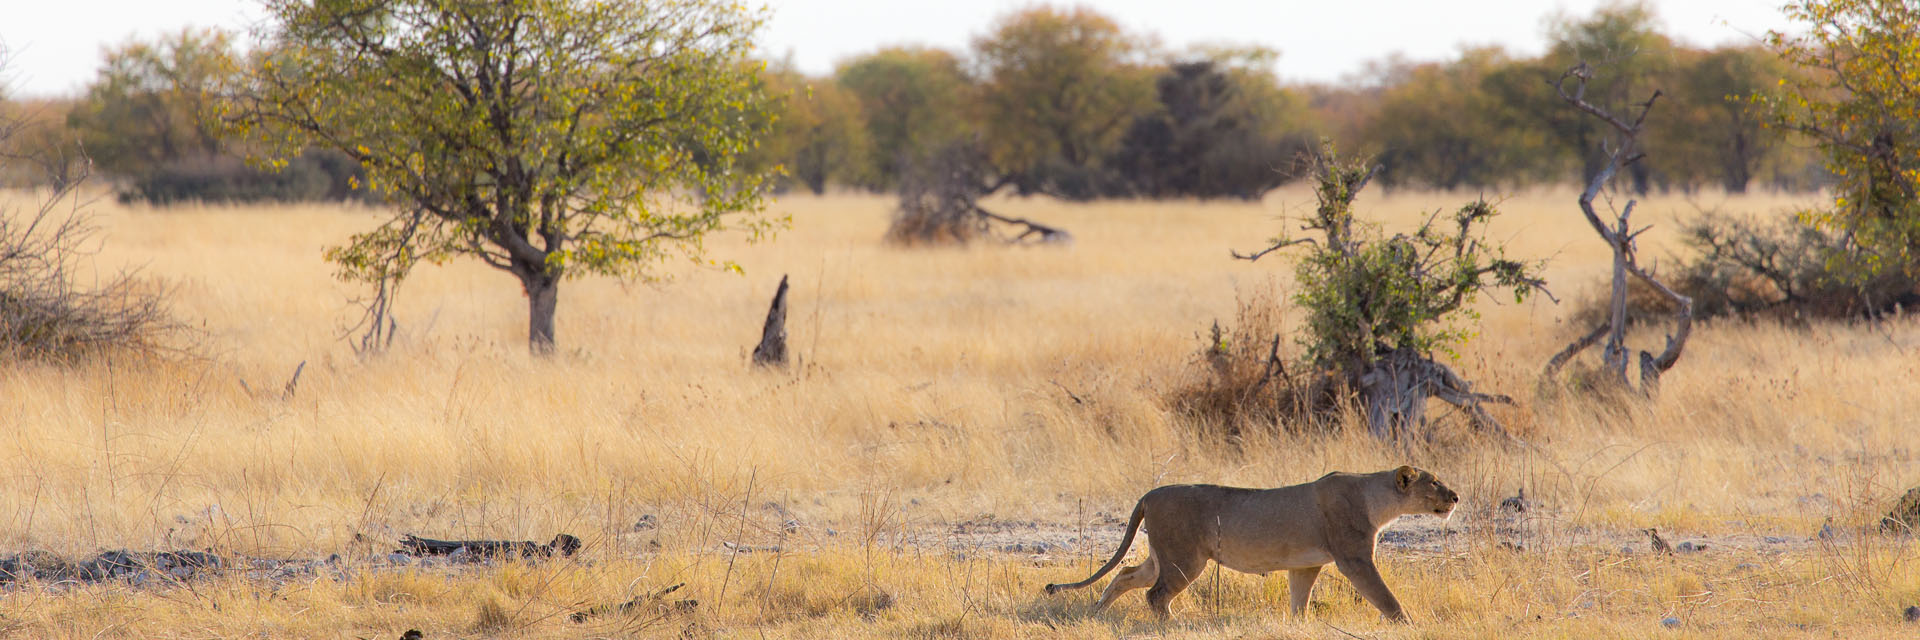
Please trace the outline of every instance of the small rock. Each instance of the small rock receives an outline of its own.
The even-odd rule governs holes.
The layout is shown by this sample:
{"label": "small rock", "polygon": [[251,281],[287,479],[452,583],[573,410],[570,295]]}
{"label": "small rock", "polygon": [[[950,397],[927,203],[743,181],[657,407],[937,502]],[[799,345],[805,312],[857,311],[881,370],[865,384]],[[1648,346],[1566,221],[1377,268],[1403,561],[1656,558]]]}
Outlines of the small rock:
{"label": "small rock", "polygon": [[1661,624],[1665,627],[1670,628],[1678,628],[1681,624],[1681,620],[1676,617],[1669,616],[1661,620]]}
{"label": "small rock", "polygon": [[1786,538],[1777,536],[1767,536],[1762,539],[1768,544],[1784,544],[1790,541]]}
{"label": "small rock", "polygon": [[826,535],[831,536],[837,536],[839,532],[835,529],[831,528],[827,528],[825,531]]}
{"label": "small rock", "polygon": [[797,532],[801,526],[800,522],[796,519],[789,519],[782,524],[782,529],[783,533],[790,534]]}
{"label": "small rock", "polygon": [[397,552],[388,554],[385,558],[387,563],[394,566],[407,566],[412,564],[413,560],[411,556]]}
{"label": "small rock", "polygon": [[1757,569],[1757,565],[1750,563],[1741,563],[1736,565],[1734,569],[1741,572],[1751,571]]}
{"label": "small rock", "polygon": [[1633,555],[1635,552],[1634,548],[1630,546],[1622,546],[1619,550],[1622,555]]}
{"label": "small rock", "polygon": [[654,529],[658,526],[656,517],[651,514],[643,514],[633,526],[633,529],[637,531]]}
{"label": "small rock", "polygon": [[1903,615],[1904,619],[1908,622],[1920,622],[1920,606],[1909,606],[1904,610]]}
{"label": "small rock", "polygon": [[1033,554],[1045,554],[1055,549],[1055,545],[1045,542],[1035,542],[1029,547]]}
{"label": "small rock", "polygon": [[1690,541],[1684,541],[1675,546],[1675,550],[1679,552],[1686,553],[1703,551],[1707,549],[1708,545],[1701,543],[1697,543]]}

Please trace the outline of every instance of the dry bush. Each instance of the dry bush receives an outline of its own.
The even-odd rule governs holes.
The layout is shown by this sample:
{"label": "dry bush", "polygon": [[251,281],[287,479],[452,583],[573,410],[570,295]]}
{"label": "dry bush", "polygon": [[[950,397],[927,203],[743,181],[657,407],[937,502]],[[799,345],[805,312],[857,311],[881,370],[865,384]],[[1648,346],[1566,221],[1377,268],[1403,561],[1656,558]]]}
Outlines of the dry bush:
{"label": "dry bush", "polygon": [[899,204],[884,238],[890,243],[904,245],[966,244],[990,233],[987,220],[977,212],[977,199],[986,192],[988,166],[984,151],[976,144],[960,143],[949,145],[903,175],[900,187]]}
{"label": "dry bush", "polygon": [[167,313],[164,292],[126,272],[113,276],[97,287],[86,289],[75,285],[77,259],[85,255],[97,229],[87,216],[76,211],[58,211],[56,205],[71,198],[71,192],[57,195],[31,212],[0,210],[0,359],[26,359],[71,362],[106,350],[151,354],[164,348],[170,336],[181,328]]}
{"label": "dry bush", "polygon": [[1232,329],[1223,329],[1218,320],[1212,325],[1188,375],[1176,383],[1167,397],[1170,407],[1201,435],[1235,442],[1254,431],[1271,432],[1280,429],[1294,433],[1325,430],[1332,424],[1322,410],[1334,405],[1333,391],[1322,382],[1326,377],[1288,369],[1288,362],[1299,363],[1288,335],[1278,294],[1269,289],[1240,298]]}
{"label": "dry bush", "polygon": [[[1843,238],[1785,216],[1756,222],[1710,211],[1682,223],[1684,241],[1694,254],[1682,260],[1673,287],[1693,299],[1695,317],[1775,318],[1784,320],[1843,319],[1879,316],[1920,301],[1920,280],[1894,264],[1875,270],[1851,255]],[[1672,302],[1636,279],[1628,284],[1628,318],[1630,324],[1664,320],[1675,314]],[[1601,285],[1575,301],[1573,317],[1579,325],[1596,326],[1608,318],[1607,289]]]}

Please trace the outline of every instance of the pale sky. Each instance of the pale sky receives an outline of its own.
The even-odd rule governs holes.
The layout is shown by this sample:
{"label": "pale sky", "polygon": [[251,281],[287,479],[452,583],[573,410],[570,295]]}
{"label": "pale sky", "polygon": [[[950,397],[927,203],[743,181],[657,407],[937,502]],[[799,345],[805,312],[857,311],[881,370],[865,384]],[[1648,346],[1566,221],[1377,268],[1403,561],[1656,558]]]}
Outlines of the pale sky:
{"label": "pale sky", "polygon": [[[1255,44],[1280,50],[1276,70],[1284,81],[1335,81],[1363,70],[1365,63],[1398,52],[1416,61],[1451,58],[1462,46],[1497,44],[1523,56],[1544,51],[1544,20],[1558,12],[1584,16],[1605,0],[1266,0],[1094,0],[1082,3],[1107,14],[1135,33],[1156,33],[1165,48],[1177,50],[1199,43]],[[0,0],[0,41],[10,51],[2,77],[13,96],[76,95],[94,77],[104,48],[136,36],[144,39],[192,25],[243,29],[260,15],[255,0]],[[837,61],[887,45],[922,44],[963,51],[972,38],[988,30],[997,16],[1037,3],[1027,0],[922,1],[918,0],[767,0],[774,17],[760,37],[765,58],[791,56],[802,72],[829,73]],[[1751,41],[1771,29],[1789,28],[1777,9],[1783,0],[1653,0],[1666,33],[1697,46]]]}

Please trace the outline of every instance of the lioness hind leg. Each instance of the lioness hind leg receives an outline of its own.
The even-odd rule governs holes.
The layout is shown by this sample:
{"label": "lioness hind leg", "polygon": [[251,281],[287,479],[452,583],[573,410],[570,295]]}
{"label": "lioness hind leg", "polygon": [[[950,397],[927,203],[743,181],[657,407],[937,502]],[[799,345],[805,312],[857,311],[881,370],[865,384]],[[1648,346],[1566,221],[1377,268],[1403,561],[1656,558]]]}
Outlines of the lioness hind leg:
{"label": "lioness hind leg", "polygon": [[1289,570],[1290,611],[1295,616],[1303,615],[1310,600],[1311,592],[1322,567],[1315,566],[1309,568]]}
{"label": "lioness hind leg", "polygon": [[[1195,552],[1179,558],[1157,558],[1160,562],[1157,580],[1146,596],[1151,607],[1162,619],[1170,617],[1170,602],[1191,583],[1202,575],[1208,560],[1206,556]],[[1155,557],[1161,555],[1156,550]]]}
{"label": "lioness hind leg", "polygon": [[1148,558],[1139,565],[1124,568],[1117,573],[1093,608],[1094,612],[1103,610],[1127,592],[1151,586],[1157,578],[1157,564],[1150,553]]}

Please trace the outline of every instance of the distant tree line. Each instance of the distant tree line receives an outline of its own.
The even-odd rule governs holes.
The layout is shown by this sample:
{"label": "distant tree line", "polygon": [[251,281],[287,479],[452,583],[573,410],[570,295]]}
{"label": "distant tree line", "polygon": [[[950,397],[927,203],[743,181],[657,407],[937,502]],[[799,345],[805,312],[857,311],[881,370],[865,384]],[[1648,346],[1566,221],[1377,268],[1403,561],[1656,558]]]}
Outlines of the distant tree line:
{"label": "distant tree line", "polygon": [[[759,77],[776,101],[756,115],[772,122],[771,132],[743,161],[748,168],[783,166],[785,187],[820,193],[834,187],[895,191],[904,177],[955,146],[989,163],[991,189],[1064,198],[1255,198],[1307,170],[1303,156],[1324,138],[1384,165],[1379,186],[1460,189],[1504,188],[1542,183],[1581,182],[1600,167],[1602,131],[1561,105],[1549,82],[1580,60],[1603,70],[1588,99],[1616,111],[1661,89],[1662,115],[1644,137],[1647,160],[1631,165],[1619,184],[1632,190],[1811,189],[1833,182],[1817,149],[1789,143],[1790,127],[1773,127],[1755,99],[1801,73],[1765,45],[1695,48],[1661,33],[1647,5],[1629,1],[1550,21],[1548,52],[1527,59],[1496,48],[1468,48],[1451,60],[1418,63],[1391,57],[1338,85],[1283,85],[1271,67],[1278,53],[1258,48],[1207,47],[1167,52],[1091,8],[1032,7],[1004,15],[963,50],[890,47],[842,61],[828,76],[810,77],[779,61],[766,65]],[[317,153],[292,160],[276,172],[249,168],[237,159],[247,154],[212,136],[203,105],[236,66],[231,38],[218,32],[190,30],[109,50],[94,85],[59,118],[35,121],[64,131],[23,134],[15,139],[68,148],[49,157],[88,157],[131,198],[161,202],[179,199],[334,199],[352,197],[358,167],[341,155]]]}
{"label": "distant tree line", "polygon": [[1255,198],[1305,169],[1301,154],[1325,137],[1379,161],[1382,186],[1475,189],[1586,181],[1603,163],[1602,132],[1594,122],[1566,110],[1549,83],[1581,60],[1606,71],[1588,98],[1618,111],[1660,89],[1663,116],[1646,136],[1647,161],[1633,164],[1620,181],[1630,190],[1811,189],[1831,182],[1818,154],[1789,142],[1751,98],[1778,87],[1790,68],[1770,49],[1760,44],[1702,49],[1678,42],[1659,31],[1655,14],[1643,3],[1605,5],[1588,16],[1560,16],[1548,25],[1550,49],[1536,58],[1518,57],[1496,47],[1466,49],[1453,60],[1415,63],[1391,57],[1341,85],[1282,85],[1272,71],[1272,50],[1216,48],[1163,53],[1091,9],[1030,8],[1004,16],[964,52],[919,48],[887,48],[842,62],[831,76],[809,78],[779,66],[771,72],[788,91],[787,122],[775,125],[778,141],[762,150],[788,166],[797,185],[819,192],[830,183],[875,190],[893,190],[904,172],[946,144],[982,145],[1006,187],[1071,199],[1122,197]]}

